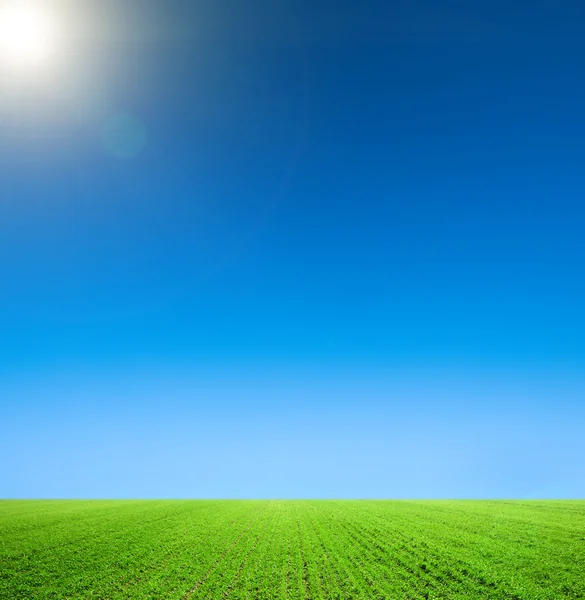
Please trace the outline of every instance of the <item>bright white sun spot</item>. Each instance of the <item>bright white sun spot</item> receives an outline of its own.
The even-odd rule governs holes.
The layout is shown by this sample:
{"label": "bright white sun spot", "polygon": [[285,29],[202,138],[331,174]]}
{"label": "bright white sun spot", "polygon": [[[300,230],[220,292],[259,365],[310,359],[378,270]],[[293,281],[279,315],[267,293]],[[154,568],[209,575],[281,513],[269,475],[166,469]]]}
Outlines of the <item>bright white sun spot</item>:
{"label": "bright white sun spot", "polygon": [[41,2],[30,2],[26,0],[2,2],[0,1],[0,57],[2,61],[17,68],[38,67],[50,60],[55,49],[56,39],[56,24],[52,14],[48,7]]}

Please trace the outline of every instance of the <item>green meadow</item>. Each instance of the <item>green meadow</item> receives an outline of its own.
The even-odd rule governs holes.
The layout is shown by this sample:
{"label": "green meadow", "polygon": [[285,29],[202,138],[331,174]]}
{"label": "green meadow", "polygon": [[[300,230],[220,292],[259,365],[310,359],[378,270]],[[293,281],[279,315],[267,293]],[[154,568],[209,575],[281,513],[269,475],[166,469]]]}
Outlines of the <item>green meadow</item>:
{"label": "green meadow", "polygon": [[585,597],[585,501],[189,501],[0,501],[0,598],[8,600],[60,599],[266,599],[517,599],[536,600]]}

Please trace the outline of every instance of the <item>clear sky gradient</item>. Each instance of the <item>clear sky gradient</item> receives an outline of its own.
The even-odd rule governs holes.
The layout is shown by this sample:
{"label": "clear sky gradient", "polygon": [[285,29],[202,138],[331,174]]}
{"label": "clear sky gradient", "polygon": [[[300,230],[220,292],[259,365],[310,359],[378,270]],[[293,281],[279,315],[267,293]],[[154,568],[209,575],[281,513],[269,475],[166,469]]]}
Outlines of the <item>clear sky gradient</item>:
{"label": "clear sky gradient", "polygon": [[63,0],[60,9],[69,28],[58,70],[0,79],[0,497],[585,497],[585,421],[585,170],[585,48],[583,3],[490,1],[282,2],[251,0],[136,2],[73,3]]}

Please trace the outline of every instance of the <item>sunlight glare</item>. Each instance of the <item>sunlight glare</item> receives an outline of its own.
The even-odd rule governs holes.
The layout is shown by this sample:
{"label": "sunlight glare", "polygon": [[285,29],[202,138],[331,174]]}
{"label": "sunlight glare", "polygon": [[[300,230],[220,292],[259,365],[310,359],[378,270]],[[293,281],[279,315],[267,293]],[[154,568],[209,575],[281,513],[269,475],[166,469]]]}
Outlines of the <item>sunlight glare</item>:
{"label": "sunlight glare", "polygon": [[0,4],[0,59],[15,68],[22,69],[42,66],[50,60],[55,49],[56,41],[56,23],[48,7],[38,2],[19,1]]}

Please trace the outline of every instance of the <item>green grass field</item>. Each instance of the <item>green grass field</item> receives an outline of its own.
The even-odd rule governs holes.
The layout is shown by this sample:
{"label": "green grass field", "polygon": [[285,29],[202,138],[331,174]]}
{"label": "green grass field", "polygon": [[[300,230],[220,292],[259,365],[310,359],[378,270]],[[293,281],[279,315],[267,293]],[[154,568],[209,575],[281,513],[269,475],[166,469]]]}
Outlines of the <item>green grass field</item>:
{"label": "green grass field", "polygon": [[403,599],[536,599],[585,598],[585,501],[0,501],[0,598],[10,600],[83,598],[238,599]]}

